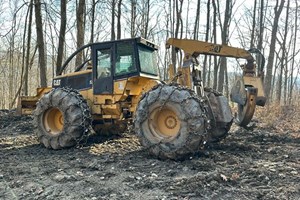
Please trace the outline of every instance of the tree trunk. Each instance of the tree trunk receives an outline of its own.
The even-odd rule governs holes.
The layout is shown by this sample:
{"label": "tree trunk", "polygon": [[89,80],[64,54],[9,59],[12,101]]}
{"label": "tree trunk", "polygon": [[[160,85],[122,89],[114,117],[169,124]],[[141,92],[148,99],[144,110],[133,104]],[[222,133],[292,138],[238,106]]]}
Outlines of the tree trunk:
{"label": "tree trunk", "polygon": [[[290,41],[288,47],[285,43],[284,48],[285,53],[284,62],[284,105],[287,105],[288,99],[287,101],[288,87],[287,89],[288,83],[288,58],[289,52],[291,45]],[[287,4],[286,13],[286,19],[284,41],[286,43],[288,35],[288,29],[289,25],[288,24],[289,20],[290,4],[290,0],[288,0]],[[297,6],[296,9],[298,9]],[[291,38],[290,39],[291,41]]]}
{"label": "tree trunk", "polygon": [[[222,41],[222,45],[227,45],[228,41],[228,37],[230,21],[231,17],[232,9],[232,4],[231,0],[227,0],[226,3],[226,7],[225,11],[224,22],[223,27],[221,27],[221,33]],[[217,90],[222,93],[223,93],[224,85],[224,79],[227,68],[227,58],[225,57],[221,57],[220,60],[219,78],[218,83],[218,88]],[[225,86],[228,87],[228,86],[229,85]]]}
{"label": "tree trunk", "polygon": [[221,92],[222,94],[223,92],[224,86],[224,82],[225,70],[227,65],[227,61],[226,57],[221,57],[220,60],[219,73],[218,84],[217,91]]}
{"label": "tree trunk", "polygon": [[[190,30],[189,29],[189,20],[185,20],[185,38],[186,38],[190,37],[188,35]],[[187,4],[186,2],[187,6],[186,13],[186,19],[189,19],[189,15],[190,11],[189,13],[190,9],[190,0],[187,0]]]}
{"label": "tree trunk", "polygon": [[[214,43],[217,43],[217,33],[216,28],[217,20],[216,16],[217,18],[217,8],[216,3],[215,1],[217,0],[212,0],[213,10],[214,10],[213,13],[213,37]],[[213,85],[213,89],[217,89],[217,84],[218,76],[217,78],[218,72],[218,67],[217,58],[218,57],[214,56],[214,71],[213,75],[214,73]]]}
{"label": "tree trunk", "polygon": [[136,13],[136,8],[137,4],[136,0],[132,0],[131,3],[131,38],[135,37],[136,35],[135,25],[136,23],[136,16],[137,18]]}
{"label": "tree trunk", "polygon": [[[206,27],[205,40],[207,43],[209,38],[210,24],[210,0],[208,0],[207,3],[207,16]],[[204,57],[203,68],[203,82],[205,86],[206,82],[206,80],[207,68],[206,70],[207,66],[207,57],[209,56],[205,55]],[[209,85],[209,83],[206,84]],[[210,70],[209,73],[210,75]],[[209,78],[208,79],[209,81]]]}
{"label": "tree trunk", "polygon": [[[260,0],[260,10],[259,23],[259,27],[258,42],[257,46],[258,50],[260,50],[262,53],[262,49],[264,34],[264,0]],[[258,69],[257,69],[259,72],[262,71],[262,67],[264,66],[261,66],[261,62],[262,62],[260,55],[257,59],[258,67]],[[264,79],[264,72],[261,73],[263,74],[259,74],[263,77],[261,78]]]}
{"label": "tree trunk", "polygon": [[255,35],[256,23],[256,16],[257,4],[257,0],[254,0],[253,16],[252,26],[251,35],[250,48],[253,48],[254,46]]}
{"label": "tree trunk", "polygon": [[194,29],[194,40],[197,40],[198,38],[199,27],[200,15],[200,10],[201,0],[198,0],[197,3],[197,7],[195,20]]}
{"label": "tree trunk", "polygon": [[182,10],[183,0],[179,0],[180,4],[181,5],[178,5],[178,1],[175,2],[176,12],[176,21],[175,34],[175,38],[178,38],[179,30],[182,24],[181,25],[181,20]]}
{"label": "tree trunk", "polygon": [[[280,73],[278,79],[278,83],[276,103],[277,101],[278,105],[280,105],[282,97],[282,88],[283,72],[286,67],[286,72],[287,70],[287,62],[285,62],[287,58],[286,43],[288,31],[289,9],[289,3],[290,1],[288,0],[286,11],[286,16],[283,40],[282,45],[282,53],[281,58]],[[284,101],[286,100],[284,97]],[[287,92],[285,91],[284,91],[285,93]]]}
{"label": "tree trunk", "polygon": [[10,39],[9,37],[9,41],[8,60],[8,64],[9,68],[8,77],[9,78],[8,83],[8,96],[9,108],[10,110],[13,106],[13,102],[12,101],[14,93],[14,80],[15,62],[15,58],[14,60],[15,52],[15,44],[16,26],[16,16],[13,17],[11,32],[12,32],[11,37]]}
{"label": "tree trunk", "polygon": [[[33,6],[33,0],[31,0],[29,7],[29,14],[28,29],[27,42],[26,59],[25,63],[24,78],[24,85],[23,89],[24,91],[24,95],[28,95],[28,78],[29,68],[30,52],[31,40],[32,24]],[[23,81],[22,78],[21,81]],[[21,84],[22,86],[22,83]]]}
{"label": "tree trunk", "polygon": [[276,44],[276,36],[278,28],[278,24],[279,18],[283,8],[284,4],[284,0],[281,0],[280,6],[279,4],[278,6],[279,0],[277,0],[276,3],[276,7],[274,8],[275,12],[274,20],[272,28],[271,39],[270,49],[268,59],[267,69],[265,81],[265,93],[268,100],[271,93],[271,91],[272,75],[274,59],[274,56]]}
{"label": "tree trunk", "polygon": [[90,39],[90,43],[93,43],[94,41],[94,34],[95,18],[95,8],[96,4],[95,0],[92,0],[91,16],[91,30]]}
{"label": "tree trunk", "polygon": [[[84,23],[85,5],[85,0],[79,0],[79,2],[77,6],[76,19],[77,21],[76,26],[77,24],[77,49],[84,45]],[[76,67],[81,65],[83,61],[83,52],[81,51],[76,55],[76,59],[75,64]]]}
{"label": "tree trunk", "polygon": [[225,95],[228,99],[229,97],[229,81],[228,74],[227,65],[226,63],[225,74],[225,92],[224,97]]}
{"label": "tree trunk", "polygon": [[[174,2],[175,6],[174,4],[176,14],[176,18],[175,31],[174,38],[178,38],[179,30],[182,25],[181,17],[182,11],[183,0],[178,1],[174,0]],[[174,47],[172,47],[172,60],[174,71],[175,73],[176,71],[176,61],[177,57],[176,55],[176,51]],[[177,4],[180,2],[180,5]],[[181,61],[178,62],[181,63]]]}
{"label": "tree trunk", "polygon": [[146,12],[146,20],[145,29],[145,33],[144,37],[147,38],[148,38],[149,32],[148,28],[149,29],[150,14],[150,0],[147,0],[146,3],[146,9],[147,7]]}
{"label": "tree trunk", "polygon": [[150,11],[150,0],[145,0],[143,4],[142,19],[141,36],[145,38],[148,38],[149,20],[150,18],[149,19]]}
{"label": "tree trunk", "polygon": [[118,3],[117,19],[117,39],[121,39],[121,10],[122,0],[119,0]]}
{"label": "tree trunk", "polygon": [[210,56],[209,55],[208,64],[208,69],[209,67],[207,78],[207,87],[210,87],[211,83],[211,67],[212,63],[211,65],[212,61],[212,57]]}
{"label": "tree trunk", "polygon": [[284,78],[284,98],[283,96],[284,100],[284,105],[287,105],[288,103],[288,98],[287,100],[288,92],[288,67],[287,69],[288,63],[288,59],[286,55],[284,62],[285,62]]}
{"label": "tree trunk", "polygon": [[66,12],[66,8],[67,0],[61,0],[61,21],[60,26],[59,39],[57,55],[56,68],[56,75],[60,75],[61,73],[61,68],[63,59],[64,49],[65,36],[66,28],[66,17],[67,19]]}
{"label": "tree trunk", "polygon": [[112,0],[112,5],[110,6],[112,6],[111,21],[111,40],[115,40],[115,0]]}
{"label": "tree trunk", "polygon": [[[276,53],[275,60],[275,67],[273,75],[273,77],[276,77],[277,69],[279,68],[280,62],[279,55],[280,54]],[[275,88],[275,84],[276,80],[275,78],[273,79],[272,80],[271,88]],[[269,97],[271,98],[269,99],[273,99],[273,91],[271,92]]]}
{"label": "tree trunk", "polygon": [[[293,76],[295,64],[295,58],[297,42],[298,22],[298,17],[295,17],[294,36],[293,49],[293,53],[291,67],[291,73],[290,78],[289,89],[288,102],[290,106],[292,103],[293,87],[294,84],[293,83],[294,79]],[[295,16],[298,16],[298,1],[295,1],[296,7],[295,12]]]}
{"label": "tree trunk", "polygon": [[[280,63],[280,64],[279,68],[280,66],[278,77],[277,87],[276,96],[276,102],[279,106],[280,105],[282,89],[282,79],[283,75],[284,61],[284,51],[283,49]],[[274,77],[276,77],[276,73],[274,73]]]}
{"label": "tree trunk", "polygon": [[40,86],[43,87],[47,87],[46,67],[46,58],[44,44],[43,27],[41,11],[41,4],[40,0],[34,0],[35,6],[35,13],[36,23],[37,39],[37,43],[39,55],[39,60],[40,78]]}

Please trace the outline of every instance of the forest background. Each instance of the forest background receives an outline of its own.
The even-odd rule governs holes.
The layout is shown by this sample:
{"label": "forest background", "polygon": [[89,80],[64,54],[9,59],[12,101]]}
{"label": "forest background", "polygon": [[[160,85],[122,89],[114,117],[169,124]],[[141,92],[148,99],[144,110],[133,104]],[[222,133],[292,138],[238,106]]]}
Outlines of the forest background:
{"label": "forest background", "polygon": [[[263,72],[265,91],[270,103],[278,105],[299,105],[298,99],[300,95],[300,82],[298,78],[300,70],[299,6],[298,0],[256,0],[250,1],[234,0],[100,0],[0,0],[0,109],[10,109],[16,106],[18,95],[34,95],[37,87],[44,87],[51,84],[52,78],[59,73],[62,63],[78,48],[88,43],[135,37],[143,37],[159,45],[160,49],[157,54],[157,58],[161,79],[167,79],[167,67],[172,61],[172,54],[165,50],[164,44],[169,37],[194,39],[229,45],[246,49],[256,48],[260,50],[266,58],[266,65]],[[228,96],[230,87],[236,76],[242,72],[239,65],[246,61],[239,61],[211,56],[200,56],[199,60],[203,69],[203,80],[206,86],[212,87]],[[72,71],[88,57],[88,51],[76,56],[72,64],[73,68],[68,68],[66,72]]]}

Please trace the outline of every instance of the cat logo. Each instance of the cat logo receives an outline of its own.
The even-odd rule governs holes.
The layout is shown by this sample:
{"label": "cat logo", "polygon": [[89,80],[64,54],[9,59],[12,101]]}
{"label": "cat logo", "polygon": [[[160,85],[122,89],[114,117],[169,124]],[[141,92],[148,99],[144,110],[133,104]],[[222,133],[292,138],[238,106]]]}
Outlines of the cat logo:
{"label": "cat logo", "polygon": [[222,45],[212,45],[212,48],[209,50],[215,53],[220,53],[221,49],[222,49]]}
{"label": "cat logo", "polygon": [[54,79],[53,82],[53,86],[60,86],[61,82],[61,79]]}

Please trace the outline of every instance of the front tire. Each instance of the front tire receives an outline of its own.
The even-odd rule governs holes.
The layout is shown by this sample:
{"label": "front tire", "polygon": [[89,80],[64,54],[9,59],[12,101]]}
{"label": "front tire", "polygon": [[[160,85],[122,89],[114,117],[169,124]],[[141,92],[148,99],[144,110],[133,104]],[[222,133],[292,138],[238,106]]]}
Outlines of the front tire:
{"label": "front tire", "polygon": [[136,111],[134,126],[135,131],[139,137],[141,144],[150,154],[162,159],[180,159],[190,154],[197,152],[204,144],[206,132],[204,122],[204,111],[199,99],[192,90],[175,85],[158,85],[144,95],[138,104]]}
{"label": "front tire", "polygon": [[38,101],[36,109],[34,112],[35,120],[37,127],[37,135],[39,140],[41,144],[48,148],[55,149],[60,149],[74,146],[83,140],[84,136],[86,136],[88,132],[89,127],[91,124],[91,117],[90,110],[88,106],[86,101],[78,91],[68,88],[58,88],[52,90],[48,93],[47,93]]}

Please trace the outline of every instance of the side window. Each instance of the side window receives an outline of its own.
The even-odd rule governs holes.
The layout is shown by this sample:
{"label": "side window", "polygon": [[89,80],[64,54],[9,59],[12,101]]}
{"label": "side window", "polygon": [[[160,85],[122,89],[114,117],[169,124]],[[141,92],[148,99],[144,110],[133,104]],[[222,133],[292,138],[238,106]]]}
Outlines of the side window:
{"label": "side window", "polygon": [[120,75],[136,72],[136,67],[134,55],[134,47],[132,43],[128,42],[124,42],[124,43],[117,44],[117,51],[116,64],[115,75]]}
{"label": "side window", "polygon": [[100,78],[107,77],[111,76],[111,49],[100,49],[102,50],[97,50],[97,78]]}
{"label": "side window", "polygon": [[156,58],[155,51],[152,49],[145,47],[141,45],[139,45],[138,48],[140,63],[142,73],[143,72],[155,75],[159,74],[158,73],[158,71],[156,63]]}

